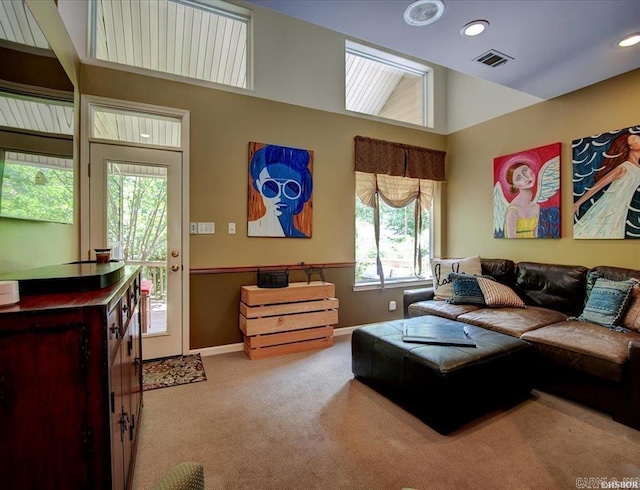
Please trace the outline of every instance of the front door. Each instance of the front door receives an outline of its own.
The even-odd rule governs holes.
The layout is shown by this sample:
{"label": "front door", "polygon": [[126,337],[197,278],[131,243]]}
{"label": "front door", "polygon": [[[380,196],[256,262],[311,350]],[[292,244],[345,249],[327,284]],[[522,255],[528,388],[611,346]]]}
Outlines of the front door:
{"label": "front door", "polygon": [[183,286],[181,233],[182,227],[182,186],[181,179],[182,153],[178,151],[162,150],[106,144],[90,143],[90,248],[111,248],[111,257],[142,268],[141,320],[143,335],[143,358],[148,359],[183,354],[182,295]]}

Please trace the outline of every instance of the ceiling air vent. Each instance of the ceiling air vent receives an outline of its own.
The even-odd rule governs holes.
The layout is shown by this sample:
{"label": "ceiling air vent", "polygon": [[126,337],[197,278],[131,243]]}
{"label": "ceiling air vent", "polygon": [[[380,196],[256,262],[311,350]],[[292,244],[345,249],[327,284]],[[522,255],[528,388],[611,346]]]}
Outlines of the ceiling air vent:
{"label": "ceiling air vent", "polygon": [[503,65],[509,61],[513,61],[514,58],[499,52],[495,50],[491,50],[481,55],[474,60],[491,67],[497,67]]}

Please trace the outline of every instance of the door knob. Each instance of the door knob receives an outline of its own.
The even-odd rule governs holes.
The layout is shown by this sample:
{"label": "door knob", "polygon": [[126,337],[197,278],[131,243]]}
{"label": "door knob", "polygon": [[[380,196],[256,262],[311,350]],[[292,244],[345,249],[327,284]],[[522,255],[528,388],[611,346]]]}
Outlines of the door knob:
{"label": "door knob", "polygon": [[180,268],[180,266],[175,264],[171,266],[171,270],[175,272],[179,270]]}
{"label": "door knob", "polygon": [[174,257],[178,257],[180,254],[178,250],[174,250],[171,252],[171,256]]}

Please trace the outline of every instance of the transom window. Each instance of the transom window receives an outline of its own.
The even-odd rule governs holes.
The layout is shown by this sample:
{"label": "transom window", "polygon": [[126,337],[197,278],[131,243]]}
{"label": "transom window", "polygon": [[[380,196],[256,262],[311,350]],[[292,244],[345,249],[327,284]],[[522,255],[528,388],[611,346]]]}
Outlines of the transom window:
{"label": "transom window", "polygon": [[32,14],[23,1],[17,1],[4,1],[0,2],[0,39],[28,46],[50,50],[50,46]]}
{"label": "transom window", "polygon": [[157,115],[116,108],[91,105],[90,111],[91,125],[91,137],[100,139],[127,142],[154,146],[181,147],[181,126],[182,122],[180,118]]}
{"label": "transom window", "polygon": [[208,0],[195,1],[179,0],[134,0],[126,1],[98,0],[93,3],[93,32],[92,55],[97,59],[247,89],[249,11],[224,2]]}
{"label": "transom window", "polygon": [[428,90],[431,90],[431,69],[415,62],[372,48],[347,41],[345,51],[345,105],[347,110],[386,118],[422,126],[433,126],[432,117],[427,102]]}
{"label": "transom window", "polygon": [[73,135],[73,102],[30,95],[0,91],[0,126],[14,128],[29,131],[49,133],[64,135]]}

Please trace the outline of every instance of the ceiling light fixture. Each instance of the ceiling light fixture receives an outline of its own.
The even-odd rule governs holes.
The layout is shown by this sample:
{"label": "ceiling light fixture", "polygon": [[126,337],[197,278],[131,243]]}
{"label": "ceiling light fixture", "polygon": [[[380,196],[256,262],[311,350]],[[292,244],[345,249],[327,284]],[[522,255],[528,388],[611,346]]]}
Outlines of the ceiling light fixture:
{"label": "ceiling light fixture", "polygon": [[150,134],[142,133],[140,133],[140,137],[143,138],[150,138],[151,136]]}
{"label": "ceiling light fixture", "polygon": [[477,36],[482,33],[485,29],[489,27],[489,22],[485,20],[474,20],[464,25],[460,32],[462,36],[469,37]]}
{"label": "ceiling light fixture", "polygon": [[444,12],[445,6],[443,0],[417,0],[410,4],[406,9],[404,13],[404,18],[406,23],[412,26],[422,26],[430,24],[434,22],[440,18]]}
{"label": "ceiling light fixture", "polygon": [[635,33],[633,34],[628,36],[621,40],[618,44],[618,46],[623,47],[628,47],[640,43],[640,33]]}

